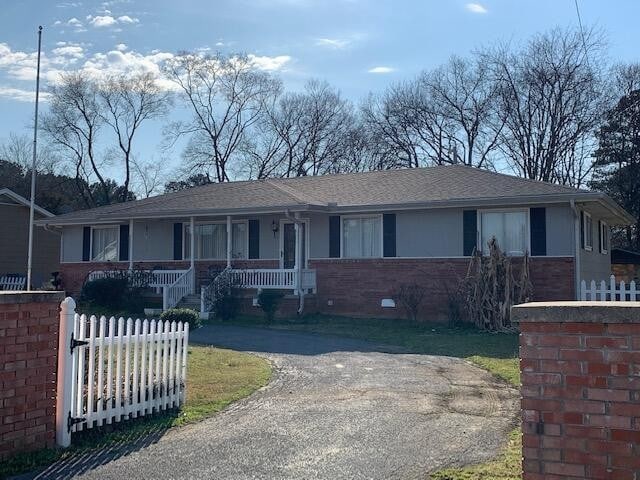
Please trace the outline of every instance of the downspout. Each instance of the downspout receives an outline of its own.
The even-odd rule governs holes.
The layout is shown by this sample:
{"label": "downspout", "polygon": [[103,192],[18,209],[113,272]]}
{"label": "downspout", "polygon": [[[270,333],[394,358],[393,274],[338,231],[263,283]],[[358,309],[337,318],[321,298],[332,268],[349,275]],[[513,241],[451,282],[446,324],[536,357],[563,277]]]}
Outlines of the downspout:
{"label": "downspout", "polygon": [[[296,237],[296,255],[297,263],[296,288],[299,298],[299,306],[297,311],[298,315],[301,315],[304,309],[304,292],[301,287],[302,271],[303,268],[301,259],[302,259],[301,249],[304,248],[304,245],[298,245],[298,240],[299,234]],[[300,229],[300,225],[304,225],[304,221],[299,219],[297,212],[295,216],[292,216],[289,211],[285,211],[285,217],[296,225],[296,229]]]}
{"label": "downspout", "polygon": [[580,276],[581,266],[580,257],[581,251],[580,230],[582,227],[580,224],[580,213],[576,207],[575,200],[571,199],[570,204],[574,218],[574,254],[575,276],[575,293],[576,299],[580,299],[581,291],[580,293],[581,281]]}

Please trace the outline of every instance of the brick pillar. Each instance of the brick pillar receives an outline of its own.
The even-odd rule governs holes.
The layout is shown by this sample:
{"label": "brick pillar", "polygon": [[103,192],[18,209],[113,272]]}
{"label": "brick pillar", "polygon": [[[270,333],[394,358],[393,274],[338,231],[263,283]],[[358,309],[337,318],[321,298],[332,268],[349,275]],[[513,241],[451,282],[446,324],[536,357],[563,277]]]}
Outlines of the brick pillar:
{"label": "brick pillar", "polygon": [[64,292],[0,292],[0,462],[16,453],[54,446],[55,436],[55,402],[59,313],[59,306],[64,297]]}
{"label": "brick pillar", "polygon": [[640,302],[553,302],[524,304],[513,308],[513,319],[520,324],[520,358],[524,480],[555,479],[595,479],[640,480]]}

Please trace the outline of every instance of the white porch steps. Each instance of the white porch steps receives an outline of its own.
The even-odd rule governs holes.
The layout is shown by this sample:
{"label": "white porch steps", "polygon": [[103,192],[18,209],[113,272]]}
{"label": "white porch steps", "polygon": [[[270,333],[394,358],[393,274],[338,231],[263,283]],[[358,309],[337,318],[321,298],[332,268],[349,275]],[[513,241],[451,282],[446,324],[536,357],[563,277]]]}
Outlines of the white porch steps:
{"label": "white porch steps", "polygon": [[200,312],[201,304],[201,299],[199,294],[189,294],[182,298],[182,299],[175,308],[188,308]]}

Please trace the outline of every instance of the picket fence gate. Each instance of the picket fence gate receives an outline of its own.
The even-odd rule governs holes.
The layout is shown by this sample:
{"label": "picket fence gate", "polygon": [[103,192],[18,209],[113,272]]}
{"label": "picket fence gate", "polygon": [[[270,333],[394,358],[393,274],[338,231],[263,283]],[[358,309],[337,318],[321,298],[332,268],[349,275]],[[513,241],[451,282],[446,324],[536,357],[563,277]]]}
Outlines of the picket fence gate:
{"label": "picket fence gate", "polygon": [[57,398],[56,411],[56,443],[64,448],[71,444],[71,433],[179,407],[185,400],[187,354],[189,323],[163,321],[100,317],[80,315],[75,312],[76,302],[68,296],[61,304],[59,340]]}
{"label": "picket fence gate", "polygon": [[623,281],[616,283],[615,275],[611,275],[608,283],[603,280],[597,283],[594,279],[589,284],[584,280],[581,281],[581,290],[580,299],[583,301],[636,301],[640,299],[640,291],[637,290],[635,281],[631,281],[628,285]]}

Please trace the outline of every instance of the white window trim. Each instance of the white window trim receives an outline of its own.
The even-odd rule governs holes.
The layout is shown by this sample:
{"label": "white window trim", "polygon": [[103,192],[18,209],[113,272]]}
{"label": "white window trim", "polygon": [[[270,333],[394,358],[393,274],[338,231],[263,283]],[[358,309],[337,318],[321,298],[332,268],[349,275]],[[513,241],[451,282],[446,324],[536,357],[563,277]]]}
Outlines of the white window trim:
{"label": "white window trim", "polygon": [[[120,232],[120,224],[115,225],[111,225],[91,226],[90,245],[90,262],[115,262],[120,261],[120,242],[119,238]],[[116,260],[95,260],[93,250],[94,230],[103,230],[106,229],[117,229],[116,253]]]}
{"label": "white window trim", "polygon": [[[483,237],[482,232],[482,213],[499,213],[520,212],[525,213],[525,220],[526,230],[525,234],[526,246],[525,245],[526,250],[523,255],[514,255],[517,256],[524,256],[524,254],[530,254],[531,250],[530,216],[530,208],[510,208],[488,209],[479,209],[477,212],[477,234],[476,245],[478,245],[482,255],[488,255],[487,249],[482,240]],[[515,256],[513,255],[506,254],[509,256]]]}
{"label": "white window trim", "polygon": [[[586,251],[593,251],[593,219],[591,214],[583,210],[582,234],[584,239],[584,243],[583,248]],[[587,218],[591,219],[591,244],[589,245],[587,244],[589,237],[587,234]]]}
{"label": "white window trim", "polygon": [[[294,224],[296,223],[285,218],[281,218],[279,222],[279,268],[282,269],[284,268],[284,224]],[[304,222],[305,226],[305,234],[304,243],[306,252],[305,259],[305,263],[304,268],[307,269],[308,267],[310,248],[310,219],[306,218],[299,218],[300,221]]]}
{"label": "white window trim", "polygon": [[[249,250],[249,245],[248,220],[232,220],[232,224],[240,224],[242,223],[246,224],[246,233],[247,231],[245,248],[246,254],[246,258],[232,258],[232,260],[248,260]],[[187,243],[186,230],[190,227],[190,223],[186,222],[183,222],[182,247],[182,260],[188,260],[192,257],[186,257],[186,249]],[[194,223],[194,227],[198,225],[223,225],[226,227],[227,221],[198,221]],[[194,260],[199,261],[226,261],[227,258],[198,258],[194,256]],[[225,250],[226,248],[226,242],[225,244]]]}
{"label": "white window trim", "polygon": [[607,223],[603,221],[599,221],[599,235],[600,249],[600,253],[604,255],[608,254],[608,248],[604,248],[605,238],[606,236],[606,242],[608,247],[609,241],[608,235],[609,233],[609,227]]}
{"label": "white window trim", "polygon": [[[340,215],[340,259],[375,259],[384,257],[384,235],[383,214],[354,214],[350,215]],[[344,235],[343,231],[344,219],[352,219],[354,218],[378,218],[380,225],[380,249],[379,256],[363,257],[344,257]]]}

